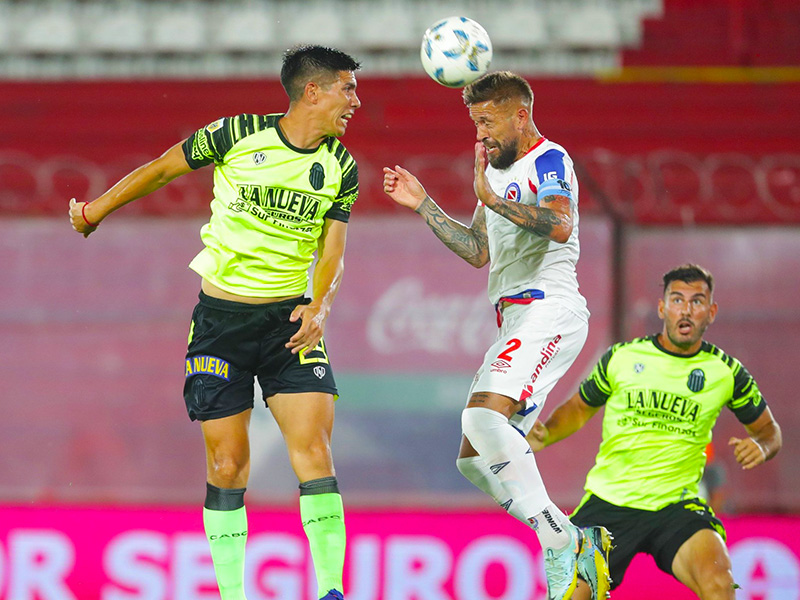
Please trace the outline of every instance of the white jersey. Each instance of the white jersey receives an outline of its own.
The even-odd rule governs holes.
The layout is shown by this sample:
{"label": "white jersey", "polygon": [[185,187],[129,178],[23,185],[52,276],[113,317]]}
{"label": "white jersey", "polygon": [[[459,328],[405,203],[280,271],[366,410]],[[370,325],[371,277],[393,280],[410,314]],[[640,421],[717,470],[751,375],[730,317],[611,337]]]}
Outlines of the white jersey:
{"label": "white jersey", "polygon": [[573,230],[566,243],[559,243],[527,231],[486,207],[485,211],[490,257],[490,269],[488,287],[490,301],[495,304],[502,298],[533,289],[542,291],[545,298],[556,298],[578,315],[588,320],[589,313],[585,301],[579,290],[575,268],[580,252],[578,237],[579,224],[578,207],[578,182],[574,172],[573,162],[563,147],[544,138],[507,169],[499,170],[488,165],[486,171],[488,181],[493,191],[501,197],[528,205],[537,205],[537,190],[542,183],[554,179],[568,183],[572,191]]}

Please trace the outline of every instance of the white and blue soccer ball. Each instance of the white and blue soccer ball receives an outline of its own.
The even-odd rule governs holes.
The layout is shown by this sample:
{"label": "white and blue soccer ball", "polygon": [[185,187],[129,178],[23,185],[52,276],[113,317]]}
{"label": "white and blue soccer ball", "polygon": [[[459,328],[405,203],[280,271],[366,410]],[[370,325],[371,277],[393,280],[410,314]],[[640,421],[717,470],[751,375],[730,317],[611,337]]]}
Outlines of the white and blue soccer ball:
{"label": "white and blue soccer ball", "polygon": [[465,86],[487,72],[492,58],[492,47],[490,38],[484,28],[474,20],[464,17],[454,16],[439,20],[429,27],[424,34],[421,47],[421,60],[424,70],[437,82],[447,87],[456,88]]}

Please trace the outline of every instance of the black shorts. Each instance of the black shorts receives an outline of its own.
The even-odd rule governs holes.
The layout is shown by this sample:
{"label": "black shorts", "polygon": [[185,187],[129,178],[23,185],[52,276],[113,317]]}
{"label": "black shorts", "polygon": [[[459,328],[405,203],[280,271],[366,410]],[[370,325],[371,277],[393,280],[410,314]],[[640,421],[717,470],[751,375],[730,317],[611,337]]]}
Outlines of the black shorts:
{"label": "black shorts", "polygon": [[606,527],[614,537],[612,549],[609,555],[609,565],[613,589],[620,584],[631,561],[637,553],[651,554],[660,569],[673,576],[672,562],[680,547],[696,532],[703,529],[715,530],[725,539],[724,526],[704,500],[697,498],[681,501],[656,511],[643,510],[617,506],[592,495],[569,518],[574,524],[582,527],[600,525]]}
{"label": "black shorts", "polygon": [[298,331],[301,321],[290,323],[289,318],[296,305],[310,303],[310,299],[301,297],[268,304],[253,305],[212,298],[201,292],[193,314],[185,365],[184,397],[189,417],[193,420],[210,420],[238,414],[254,406],[254,378],[257,377],[263,392],[264,400],[278,393],[296,393],[319,392],[337,395],[336,385],[323,341],[304,355],[294,354],[284,346],[291,336]]}

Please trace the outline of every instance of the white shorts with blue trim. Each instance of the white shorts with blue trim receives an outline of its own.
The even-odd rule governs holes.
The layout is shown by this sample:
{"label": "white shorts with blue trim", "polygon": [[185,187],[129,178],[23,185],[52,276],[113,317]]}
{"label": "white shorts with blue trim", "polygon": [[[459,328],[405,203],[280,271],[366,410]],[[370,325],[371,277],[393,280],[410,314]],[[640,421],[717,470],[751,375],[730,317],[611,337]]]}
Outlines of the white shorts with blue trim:
{"label": "white shorts with blue trim", "polygon": [[502,321],[496,341],[485,354],[483,364],[476,374],[468,396],[478,392],[489,392],[502,395],[525,403],[525,407],[510,418],[511,424],[526,435],[541,412],[548,394],[573,363],[583,347],[588,334],[588,322],[568,308],[557,298],[545,298],[526,304],[512,304],[502,309]]}

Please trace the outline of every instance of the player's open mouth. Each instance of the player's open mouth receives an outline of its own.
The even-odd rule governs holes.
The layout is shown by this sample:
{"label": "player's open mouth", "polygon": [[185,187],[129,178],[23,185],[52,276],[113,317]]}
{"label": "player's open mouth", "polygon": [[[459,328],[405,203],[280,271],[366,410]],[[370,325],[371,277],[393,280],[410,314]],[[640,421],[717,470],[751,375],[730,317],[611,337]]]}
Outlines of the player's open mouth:
{"label": "player's open mouth", "polygon": [[688,321],[680,321],[677,326],[679,333],[683,335],[687,335],[691,332],[693,328],[693,324]]}

